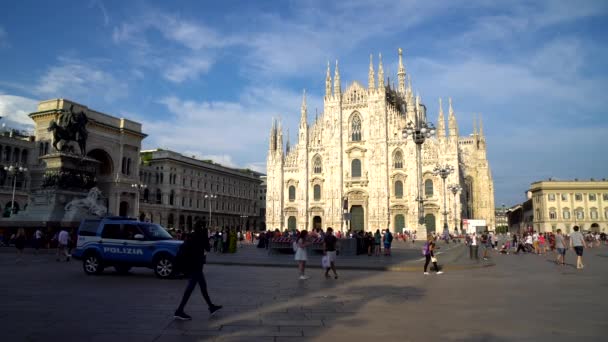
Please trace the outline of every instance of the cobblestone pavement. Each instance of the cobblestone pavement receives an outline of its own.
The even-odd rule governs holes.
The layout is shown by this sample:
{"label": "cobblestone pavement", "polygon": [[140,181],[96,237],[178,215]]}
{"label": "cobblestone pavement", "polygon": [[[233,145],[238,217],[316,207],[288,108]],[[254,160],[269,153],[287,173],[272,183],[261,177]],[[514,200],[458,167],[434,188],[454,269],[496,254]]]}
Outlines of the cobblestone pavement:
{"label": "cobblestone pavement", "polygon": [[[85,276],[79,262],[55,262],[50,255],[26,255],[23,262],[16,264],[12,253],[0,253],[0,290],[3,296],[0,312],[1,341],[299,341],[317,340],[322,341],[541,341],[604,341],[607,327],[608,247],[585,250],[585,270],[575,270],[573,252],[568,252],[569,266],[561,267],[552,263],[552,256],[490,254],[494,267],[452,269],[441,275],[422,275],[422,261],[409,261],[410,265],[419,267],[419,272],[388,272],[364,270],[343,270],[338,279],[325,279],[319,269],[310,269],[311,280],[299,281],[296,268],[207,265],[205,271],[212,299],[225,307],[215,316],[210,318],[200,294],[195,291],[186,310],[195,319],[185,322],[174,321],[172,316],[185,286],[185,280],[157,280],[150,269],[136,269],[126,276],[121,276],[109,269],[100,276]],[[439,260],[461,260],[466,251],[462,246],[445,253]]]}

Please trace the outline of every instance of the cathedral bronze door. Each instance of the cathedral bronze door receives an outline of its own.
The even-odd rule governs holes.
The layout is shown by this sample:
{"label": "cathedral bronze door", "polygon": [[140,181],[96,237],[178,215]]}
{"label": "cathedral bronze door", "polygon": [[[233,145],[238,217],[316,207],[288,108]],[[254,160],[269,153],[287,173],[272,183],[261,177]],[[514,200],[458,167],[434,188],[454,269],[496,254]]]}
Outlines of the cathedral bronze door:
{"label": "cathedral bronze door", "polygon": [[351,217],[350,227],[352,231],[355,231],[364,230],[364,211],[363,207],[359,205],[354,205],[356,206],[352,206],[350,211]]}
{"label": "cathedral bronze door", "polygon": [[313,229],[322,229],[322,218],[319,216],[314,216],[313,219]]}
{"label": "cathedral bronze door", "polygon": [[399,214],[395,216],[394,223],[394,231],[397,232],[401,233],[405,227],[405,220],[404,215],[400,214]]}
{"label": "cathedral bronze door", "polygon": [[430,234],[435,233],[436,229],[436,220],[434,215],[432,214],[427,214],[425,217],[425,222],[427,233],[428,234]]}

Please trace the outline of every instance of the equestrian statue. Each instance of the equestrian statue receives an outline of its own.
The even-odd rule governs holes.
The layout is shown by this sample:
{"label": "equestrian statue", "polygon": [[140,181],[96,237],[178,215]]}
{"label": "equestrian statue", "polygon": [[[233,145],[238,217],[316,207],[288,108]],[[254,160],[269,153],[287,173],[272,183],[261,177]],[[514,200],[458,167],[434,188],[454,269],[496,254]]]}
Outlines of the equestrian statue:
{"label": "equestrian statue", "polygon": [[[86,153],[86,142],[88,135],[87,127],[88,119],[84,111],[74,112],[74,107],[73,103],[67,111],[62,111],[57,121],[53,120],[49,123],[48,131],[53,133],[53,146],[57,151],[68,152],[73,152],[73,147],[69,145],[70,140],[78,143],[80,150],[80,154],[85,157]],[[59,149],[58,143],[63,140],[64,142]]]}

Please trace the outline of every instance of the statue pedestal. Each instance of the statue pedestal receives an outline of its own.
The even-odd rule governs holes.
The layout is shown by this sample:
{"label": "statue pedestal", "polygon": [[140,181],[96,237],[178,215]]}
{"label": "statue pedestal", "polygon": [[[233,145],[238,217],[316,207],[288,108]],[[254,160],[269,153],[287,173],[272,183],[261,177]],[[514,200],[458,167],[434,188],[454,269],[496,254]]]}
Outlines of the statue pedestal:
{"label": "statue pedestal", "polygon": [[15,215],[1,220],[3,225],[16,227],[49,226],[77,227],[82,219],[97,217],[84,208],[76,207],[72,210],[66,211],[66,205],[71,202],[86,199],[90,189],[96,185],[96,173],[100,162],[92,158],[64,152],[58,152],[40,157],[43,162],[44,167],[37,170],[36,175],[32,175],[32,183],[38,186],[37,190],[32,191],[27,208]]}

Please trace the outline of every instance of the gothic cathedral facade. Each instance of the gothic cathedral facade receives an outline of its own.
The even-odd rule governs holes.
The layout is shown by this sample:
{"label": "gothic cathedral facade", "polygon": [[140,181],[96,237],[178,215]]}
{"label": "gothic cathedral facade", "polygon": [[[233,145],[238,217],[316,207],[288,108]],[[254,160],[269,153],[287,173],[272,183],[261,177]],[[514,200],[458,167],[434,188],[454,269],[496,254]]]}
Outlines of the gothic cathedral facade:
{"label": "gothic cathedral facade", "polygon": [[[481,121],[470,137],[460,137],[451,98],[449,102],[447,133],[441,99],[435,137],[426,140],[422,145],[421,161],[422,165],[423,224],[419,224],[416,146],[411,137],[404,139],[402,132],[406,125],[416,117],[427,121],[426,108],[418,95],[414,96],[410,77],[406,74],[401,49],[399,49],[398,85],[393,87],[385,81],[381,54],[376,78],[371,55],[370,59],[368,87],[354,81],[343,93],[337,61],[332,85],[329,64],[327,70],[323,113],[309,126],[305,93],[303,98],[297,145],[284,147],[281,122],[274,120],[270,132],[267,165],[266,221],[268,229],[307,229],[332,227],[344,231],[348,229],[366,231],[389,228],[392,232],[417,231],[419,237],[434,231],[441,232],[444,224],[443,211],[448,211],[447,220],[450,231],[461,228],[461,218],[485,219],[489,230],[494,229],[494,195],[493,182],[486,154],[486,142]],[[463,190],[455,195],[444,187],[443,180],[432,172],[436,165],[451,165],[455,171],[445,179],[445,184],[459,184]],[[444,194],[447,201],[444,209]]]}

